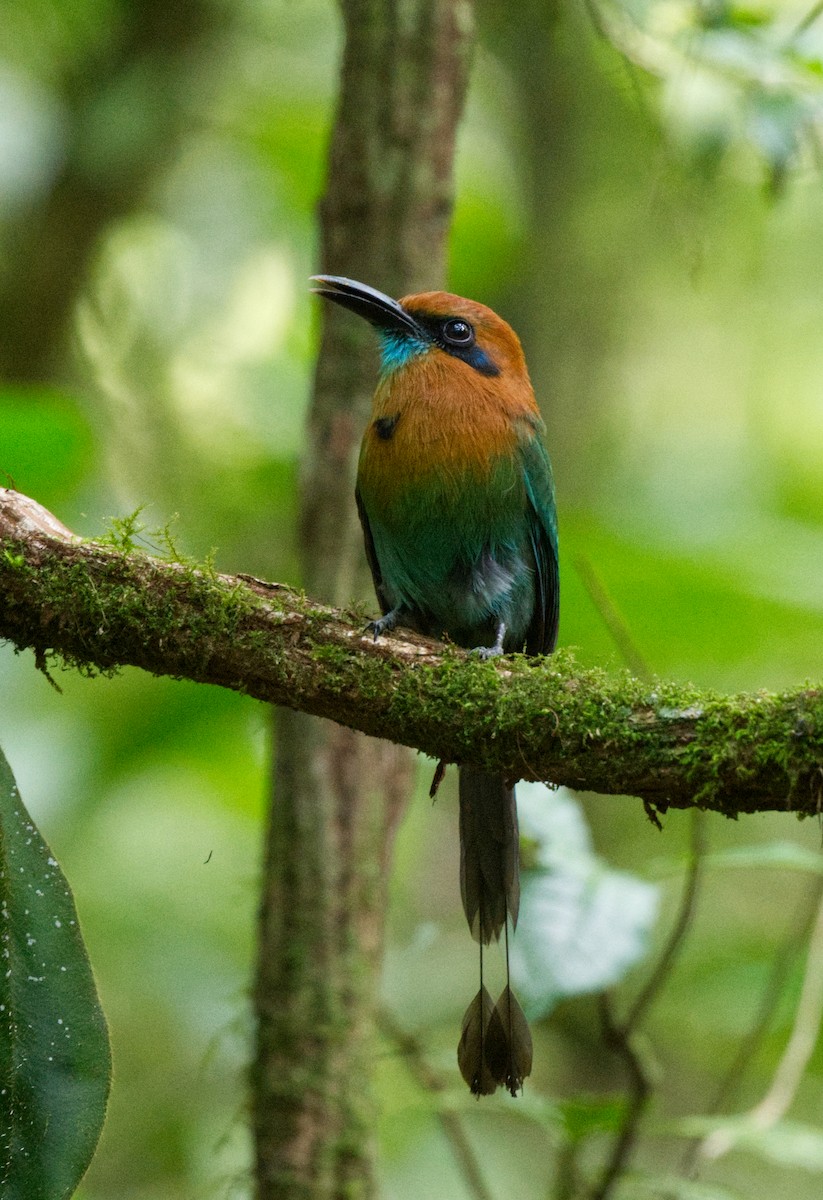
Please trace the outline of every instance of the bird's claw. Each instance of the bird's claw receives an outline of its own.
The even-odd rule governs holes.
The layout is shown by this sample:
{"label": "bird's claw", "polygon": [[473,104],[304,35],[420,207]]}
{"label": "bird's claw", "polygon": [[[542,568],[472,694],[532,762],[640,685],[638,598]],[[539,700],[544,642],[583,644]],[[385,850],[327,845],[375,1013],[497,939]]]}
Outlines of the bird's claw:
{"label": "bird's claw", "polygon": [[482,661],[488,661],[496,657],[504,655],[504,651],[502,646],[495,645],[488,647],[475,647],[469,652],[471,657],[476,657]]}
{"label": "bird's claw", "polygon": [[395,627],[397,623],[397,614],[392,611],[378,619],[368,622],[364,629],[364,633],[372,633],[374,642],[385,633],[391,632]]}
{"label": "bird's claw", "polygon": [[506,624],[500,621],[497,627],[495,642],[492,646],[483,646],[474,648],[470,651],[470,655],[477,657],[482,661],[486,661],[504,654],[504,642],[506,631]]}

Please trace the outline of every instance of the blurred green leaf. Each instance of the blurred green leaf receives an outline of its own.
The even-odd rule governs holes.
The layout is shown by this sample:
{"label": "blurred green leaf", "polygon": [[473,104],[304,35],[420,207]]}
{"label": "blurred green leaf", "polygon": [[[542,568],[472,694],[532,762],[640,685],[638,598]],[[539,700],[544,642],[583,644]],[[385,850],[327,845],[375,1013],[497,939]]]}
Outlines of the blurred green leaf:
{"label": "blurred green leaf", "polygon": [[780,1167],[793,1167],[815,1172],[823,1172],[823,1130],[813,1126],[784,1119],[767,1129],[747,1115],[731,1117],[692,1117],[678,1123],[679,1131],[690,1137],[719,1137],[731,1149],[744,1150]]}
{"label": "blurred green leaf", "polygon": [[639,1200],[643,1197],[648,1197],[652,1200],[659,1200],[663,1197],[667,1200],[735,1200],[739,1193],[719,1184],[688,1180],[675,1175],[650,1175],[646,1176],[631,1172],[623,1178],[618,1186],[616,1194],[624,1200]]}
{"label": "blurred green leaf", "polygon": [[592,1096],[561,1102],[560,1107],[566,1134],[571,1140],[576,1142],[593,1133],[615,1133],[620,1129],[625,1119],[626,1101],[623,1097],[604,1097]]}
{"label": "blurred green leaf", "polygon": [[531,1018],[546,1016],[559,999],[601,990],[619,981],[628,969],[644,957],[657,912],[658,888],[623,871],[611,869],[593,852],[583,813],[574,797],[564,790],[552,792],[542,784],[520,784],[517,789],[519,818],[526,836],[535,842],[534,868],[523,872],[521,915],[511,950],[512,970]]}
{"label": "blurred green leaf", "polygon": [[0,921],[3,969],[0,981],[0,1190],[4,1200],[65,1200],[73,1194],[95,1150],[104,1119],[110,1080],[110,1057],[107,1031],[67,881],[25,809],[5,758],[0,752]]}
{"label": "blurred green leaf", "polygon": [[714,148],[717,162],[724,151],[753,146],[774,177],[783,171],[804,142],[812,142],[822,103],[817,52],[813,46],[806,52],[798,38],[801,28],[790,34],[780,5],[770,4],[758,10],[717,2],[693,4],[691,0],[639,7],[630,0],[598,0],[595,10],[604,33],[630,62],[664,81],[666,97],[662,112],[673,133],[694,156],[696,165]]}
{"label": "blurred green leaf", "polygon": [[82,484],[94,465],[94,440],[88,423],[71,397],[50,389],[5,387],[0,392],[0,486],[14,486],[49,507],[57,507]]}
{"label": "blurred green leaf", "polygon": [[823,1171],[823,1132],[819,1128],[790,1121],[783,1121],[768,1130],[752,1128],[746,1131],[738,1144],[758,1156],[779,1165],[797,1167],[812,1171]]}
{"label": "blurred green leaf", "polygon": [[783,841],[776,841],[759,845],[733,847],[706,856],[703,866],[708,867],[768,867],[807,871],[819,874],[823,872],[823,856],[820,852],[800,844]]}
{"label": "blurred green leaf", "polygon": [[[723,850],[707,854],[702,861],[703,868],[753,868],[771,868],[786,870],[808,871],[817,874],[823,873],[823,855],[820,851],[802,844],[781,840],[740,846],[730,846]],[[648,863],[648,871],[653,877],[664,878],[680,873],[687,867],[689,860],[685,855],[678,858],[661,858]]]}
{"label": "blurred green leaf", "polygon": [[639,651],[659,674],[727,690],[764,687],[776,690],[799,682],[818,670],[818,647],[823,644],[823,621],[819,610],[820,584],[809,565],[819,560],[823,544],[817,532],[785,522],[761,524],[748,538],[738,529],[719,546],[707,545],[675,554],[653,538],[623,537],[603,523],[567,515],[563,522],[564,541],[560,551],[564,609],[561,618],[561,643],[581,646],[581,662],[600,663],[610,655],[616,662],[616,652],[601,618],[575,570],[574,558],[581,555],[594,565],[604,587],[630,629]]}

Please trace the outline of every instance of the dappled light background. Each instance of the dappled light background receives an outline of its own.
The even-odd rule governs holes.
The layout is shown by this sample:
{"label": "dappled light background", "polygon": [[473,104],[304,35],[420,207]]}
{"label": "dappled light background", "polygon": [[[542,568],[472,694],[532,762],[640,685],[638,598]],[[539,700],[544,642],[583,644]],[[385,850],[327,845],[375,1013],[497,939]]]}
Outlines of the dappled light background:
{"label": "dappled light background", "polygon": [[[651,672],[724,690],[787,687],[823,675],[823,187],[811,145],[790,146],[789,118],[750,113],[732,74],[679,60],[660,83],[646,77],[641,49],[623,58],[575,3],[480,6],[481,39],[460,146],[449,286],[498,309],[521,334],[547,424],[560,501],[563,642],[584,664],[624,665],[586,581],[594,573]],[[318,317],[306,281],[317,266],[315,220],[334,99],[341,30],[332,3],[198,0],[174,18],[146,0],[44,2],[0,5],[0,300],[1,304],[0,473],[89,538],[140,507],[141,545],[296,584],[293,513]],[[109,1119],[82,1200],[168,1200],[252,1194],[244,1080],[250,1045],[249,983],[270,747],[267,711],[237,695],[126,672],[110,680],[55,673],[60,692],[8,647],[0,652],[0,739],[30,809],[72,883],[111,1030],[115,1068]],[[680,963],[647,1022],[660,1080],[640,1163],[665,1173],[678,1163],[675,1120],[706,1109],[719,1074],[752,1024],[777,951],[806,916],[815,879],[805,870],[759,865],[756,852],[712,867]],[[456,800],[451,779],[433,809],[425,798],[430,765],[421,763],[421,787],[397,842],[384,1004],[458,1091],[452,1041],[474,965],[457,893]],[[538,1028],[535,1077],[522,1101],[470,1104],[465,1121],[495,1195],[549,1196],[557,1100],[617,1092],[624,1080],[600,1044],[594,999],[561,1002]],[[381,1194],[388,1199],[469,1195],[427,1095],[388,1038],[378,1068]],[[660,886],[659,945],[681,890],[690,818],[671,813],[656,832],[636,800],[584,797],[594,846],[606,862]],[[748,1196],[819,1195],[823,1148],[803,1169],[740,1151],[719,1162],[711,1176]],[[774,815],[707,823],[710,852],[782,842],[819,847],[820,825]],[[741,1110],[763,1095],[790,1030],[803,968],[799,961],[736,1100]],[[792,1115],[814,1125],[823,1107],[823,1057],[815,1056]],[[688,19],[689,4],[635,5],[651,33]],[[803,34],[823,60],[823,21]],[[804,6],[780,6],[787,30],[803,19]]]}

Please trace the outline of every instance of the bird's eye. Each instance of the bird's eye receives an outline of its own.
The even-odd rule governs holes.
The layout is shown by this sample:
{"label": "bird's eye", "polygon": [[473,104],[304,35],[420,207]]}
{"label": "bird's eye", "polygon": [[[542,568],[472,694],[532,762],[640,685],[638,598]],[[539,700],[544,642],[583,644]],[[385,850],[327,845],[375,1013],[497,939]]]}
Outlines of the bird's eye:
{"label": "bird's eye", "polygon": [[473,326],[463,319],[450,319],[445,322],[442,328],[443,337],[449,344],[461,347],[467,347],[473,344],[475,337]]}

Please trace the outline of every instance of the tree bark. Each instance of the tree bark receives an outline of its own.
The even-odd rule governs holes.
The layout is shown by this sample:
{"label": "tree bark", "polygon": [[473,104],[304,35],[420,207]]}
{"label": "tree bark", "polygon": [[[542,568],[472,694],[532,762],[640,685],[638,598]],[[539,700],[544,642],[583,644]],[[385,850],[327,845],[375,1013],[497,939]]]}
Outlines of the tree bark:
{"label": "tree bark", "polygon": [[[131,664],[153,672],[232,688],[266,701],[327,718],[312,742],[298,734],[280,763],[280,797],[271,827],[268,936],[276,942],[279,970],[298,991],[302,1009],[277,974],[271,1052],[282,1071],[301,1045],[303,1070],[319,1069],[306,1047],[326,1046],[325,1071],[349,1061],[351,1028],[365,1039],[356,1052],[367,1053],[371,996],[381,939],[385,878],[393,828],[403,802],[406,769],[386,746],[387,766],[373,743],[348,734],[353,729],[423,750],[434,758],[471,763],[517,778],[549,780],[581,790],[639,796],[657,808],[701,806],[733,816],[758,810],[818,814],[823,792],[823,690],[808,687],[779,695],[764,692],[723,696],[685,685],[579,669],[566,650],[540,660],[511,655],[488,663],[404,630],[375,642],[362,631],[366,616],[312,603],[288,588],[158,560],[128,548],[79,541],[49,513],[18,493],[0,490],[0,635],[21,649],[32,648],[43,666],[50,651],[87,673]],[[377,796],[383,779],[391,784],[385,804]],[[287,1083],[274,1077],[272,1088],[281,1099]],[[335,913],[339,925],[323,924],[321,913]],[[359,1077],[358,1112],[365,1090]],[[294,1103],[308,1095],[295,1087]],[[312,1114],[325,1112],[317,1098]]]}
{"label": "tree bark", "polygon": [[[412,767],[407,752],[295,711],[277,714],[273,796],[261,902],[259,953],[255,991],[258,1037],[252,1081],[259,1200],[369,1196],[373,1190],[373,1115],[369,1087],[374,1051],[374,995],[382,949],[388,869],[394,830],[410,790]],[[341,0],[346,36],[338,111],[331,142],[327,188],[321,211],[322,270],[365,280],[395,294],[443,285],[455,138],[464,98],[474,31],[470,0]],[[337,604],[365,591],[364,560],[353,498],[356,453],[375,381],[374,353],[368,331],[331,308],[325,310],[302,482],[300,516],[302,581],[312,594]]]}

